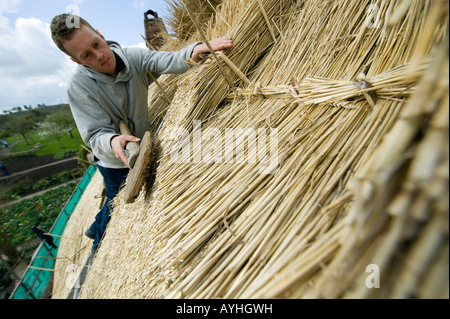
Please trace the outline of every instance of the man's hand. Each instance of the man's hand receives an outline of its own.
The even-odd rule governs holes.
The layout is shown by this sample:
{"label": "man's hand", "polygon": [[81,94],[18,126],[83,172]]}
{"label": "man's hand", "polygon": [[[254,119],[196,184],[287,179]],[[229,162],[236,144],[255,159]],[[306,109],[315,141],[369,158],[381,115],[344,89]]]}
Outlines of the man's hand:
{"label": "man's hand", "polygon": [[[210,41],[209,42],[209,46],[210,45],[213,51],[218,51],[231,48],[233,47],[233,40],[232,38],[228,36],[224,36],[224,37],[214,39]],[[208,47],[205,43],[196,46],[194,49],[191,57],[193,61],[198,62],[200,54],[209,53],[210,51]]]}
{"label": "man's hand", "polygon": [[117,135],[119,136],[114,136],[111,140],[111,145],[112,149],[115,154],[116,158],[120,160],[128,167],[129,167],[128,159],[125,155],[124,151],[125,147],[128,142],[136,142],[138,143],[142,140],[138,138],[130,135]]}

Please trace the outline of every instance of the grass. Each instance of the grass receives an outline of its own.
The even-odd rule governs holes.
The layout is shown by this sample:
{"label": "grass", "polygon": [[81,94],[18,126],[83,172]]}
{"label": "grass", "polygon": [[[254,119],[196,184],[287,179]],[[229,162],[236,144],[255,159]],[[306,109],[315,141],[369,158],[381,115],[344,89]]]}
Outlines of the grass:
{"label": "grass", "polygon": [[16,135],[6,139],[11,146],[15,142],[20,141],[10,149],[11,153],[23,152],[32,148],[35,144],[39,143],[41,147],[36,153],[36,155],[40,156],[52,154],[55,154],[55,157],[62,156],[65,152],[79,150],[80,144],[84,144],[77,129],[74,129],[72,133],[74,138],[70,138],[70,134],[66,134],[60,139],[63,146],[61,149],[61,145],[55,137],[51,136],[40,136],[38,130],[34,130],[29,132],[27,136],[29,144],[28,146],[25,141],[21,135]]}

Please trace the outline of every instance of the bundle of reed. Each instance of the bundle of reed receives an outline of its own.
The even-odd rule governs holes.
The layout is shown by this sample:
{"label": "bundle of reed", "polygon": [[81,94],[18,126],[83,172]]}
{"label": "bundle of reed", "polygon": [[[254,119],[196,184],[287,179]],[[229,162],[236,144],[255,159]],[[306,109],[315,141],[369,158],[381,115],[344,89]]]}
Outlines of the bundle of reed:
{"label": "bundle of reed", "polygon": [[192,11],[201,26],[205,27],[211,17],[215,13],[217,6],[221,4],[222,0],[192,0],[184,1],[186,7],[182,3],[180,0],[166,0],[170,14],[167,22],[178,39],[182,41],[190,39],[195,32],[196,34],[196,29],[185,9]]}
{"label": "bundle of reed", "polygon": [[101,208],[104,201],[102,194],[104,187],[102,175],[97,171],[93,176],[83,195],[80,199],[67,224],[59,244],[57,258],[55,265],[52,299],[66,299],[74,285],[78,275],[81,271],[91,250],[92,244],[92,240],[85,236],[84,233],[94,221],[96,215]]}
{"label": "bundle of reed", "polygon": [[[445,286],[448,293],[448,230],[437,227],[448,218],[448,153],[448,116],[442,106],[448,103],[448,81],[443,70],[436,74],[436,65],[448,65],[448,47],[442,51],[434,50],[435,44],[441,42],[448,29],[448,7],[443,1],[378,1],[381,26],[370,28],[366,20],[368,1],[312,1],[293,3],[286,12],[278,16],[276,43],[249,73],[234,61],[252,83],[262,83],[259,89],[286,83],[308,83],[311,92],[296,90],[296,95],[304,94],[302,99],[258,99],[244,94],[242,99],[236,98],[219,109],[209,106],[204,92],[205,102],[195,104],[200,109],[196,115],[183,111],[166,123],[164,128],[196,119],[202,119],[202,131],[215,133],[200,137],[201,143],[191,143],[191,161],[173,161],[173,147],[178,141],[171,141],[167,133],[150,199],[143,190],[135,203],[126,205],[119,196],[105,237],[81,293],[83,298],[258,298],[262,297],[295,298],[320,297],[325,298],[411,296],[412,291],[420,297],[434,296],[445,297]],[[258,158],[258,161],[223,161],[222,138],[230,128],[243,130],[236,135],[235,152],[247,140],[247,158]],[[363,92],[354,83],[361,72],[365,72],[368,84],[378,79],[377,99],[372,107],[367,99],[353,99]],[[366,265],[381,266],[381,288],[374,290],[365,285]],[[271,143],[261,153],[248,145],[258,145],[259,138],[243,128],[265,131]],[[182,108],[193,109],[195,105],[174,98],[169,112]],[[210,80],[210,63],[189,73]],[[197,90],[198,80],[185,77],[177,85]],[[197,129],[188,134],[191,141],[200,135]],[[428,182],[434,186],[428,191],[421,186]],[[349,21],[342,28],[334,27],[342,21]],[[411,261],[418,262],[419,268],[411,268]],[[253,1],[254,8],[258,8],[260,1]],[[270,158],[275,145],[276,157]],[[436,146],[435,137],[443,143]],[[321,97],[318,87],[326,93]],[[424,246],[428,253],[421,255]]]}
{"label": "bundle of reed", "polygon": [[[318,284],[318,291],[322,294],[332,297],[343,293],[345,284],[349,276],[355,275],[356,263],[367,262],[392,271],[384,272],[384,276],[389,277],[386,281],[397,283],[386,289],[379,290],[357,289],[344,293],[350,297],[410,298],[448,298],[448,202],[448,166],[449,162],[448,133],[449,127],[448,58],[448,35],[436,53],[434,61],[421,80],[416,94],[410,99],[398,122],[360,172],[350,189],[355,195],[355,202],[344,221],[350,229],[342,239],[343,246],[328,270],[343,279],[342,287],[330,287],[325,282],[327,275]],[[369,255],[362,253],[371,250]]]}
{"label": "bundle of reed", "polygon": [[[274,41],[274,32],[272,27],[268,28],[267,22],[279,15],[286,13],[292,3],[288,1],[266,0],[268,1],[229,1],[235,5],[243,8],[239,15],[230,14],[229,6],[222,5],[221,9],[218,13],[222,18],[215,18],[220,26],[219,30],[211,31],[204,36],[209,39],[226,34],[233,37],[236,49],[229,52],[228,59],[245,74],[251,69]],[[218,67],[216,58],[194,69],[183,77],[178,83],[178,90],[172,103],[177,106],[170,109],[166,120],[169,124],[161,133],[161,139],[166,141],[166,136],[171,134],[171,127],[191,129],[193,121],[197,119],[204,120],[213,113],[231,90],[242,82],[238,75],[223,65]],[[234,25],[230,25],[232,29],[228,28],[229,22],[237,21]]]}
{"label": "bundle of reed", "polygon": [[417,82],[418,76],[422,75],[429,63],[428,59],[423,59],[417,67],[415,63],[413,69],[411,64],[401,65],[395,68],[382,73],[369,79],[363,74],[354,81],[335,80],[322,78],[306,78],[299,84],[292,84],[264,87],[258,87],[243,89],[238,89],[233,93],[228,95],[227,99],[241,98],[245,96],[261,97],[266,98],[281,98],[290,100],[295,103],[300,103],[304,105],[311,104],[330,103],[346,101],[353,101],[358,98],[366,99],[372,107],[378,98],[385,99],[409,97],[412,93],[413,85]]}
{"label": "bundle of reed", "polygon": [[156,134],[158,129],[162,123],[164,119],[177,89],[177,80],[178,75],[173,74],[169,75],[162,75],[149,87],[148,100],[149,109],[148,116],[150,123],[150,132],[154,135]]}
{"label": "bundle of reed", "polygon": [[[337,213],[346,215],[331,228],[323,239],[314,243],[283,268],[276,271],[276,279],[267,274],[268,282],[260,284],[259,290],[253,291],[252,297],[355,298],[448,298],[448,226],[448,187],[448,163],[449,159],[448,138],[448,70],[441,67],[448,65],[448,44],[443,46],[418,86],[417,91],[405,107],[395,125],[375,151],[367,154],[361,159],[361,167],[341,195],[322,210],[328,212],[338,209]],[[319,276],[311,276],[306,273],[314,263],[310,257],[322,248],[340,247],[330,263]],[[366,281],[372,265],[380,270],[381,279],[377,290]],[[341,206],[350,199],[354,201],[349,205]],[[416,135],[421,130],[424,136]],[[448,145],[443,148],[438,145]]]}

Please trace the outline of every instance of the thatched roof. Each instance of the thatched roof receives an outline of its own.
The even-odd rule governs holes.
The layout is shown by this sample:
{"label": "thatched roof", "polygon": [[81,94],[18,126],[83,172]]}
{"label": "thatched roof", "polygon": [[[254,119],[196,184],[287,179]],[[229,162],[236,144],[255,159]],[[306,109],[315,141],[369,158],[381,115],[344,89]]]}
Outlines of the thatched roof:
{"label": "thatched roof", "polygon": [[104,190],[104,185],[102,176],[99,171],[96,171],[85,190],[81,198],[71,216],[64,231],[58,250],[58,259],[56,260],[54,273],[52,298],[57,299],[65,299],[69,294],[75,285],[77,278],[85,265],[86,260],[92,249],[92,240],[84,235],[85,232],[93,222],[96,215],[104,203],[105,198],[102,194]]}
{"label": "thatched roof", "polygon": [[[170,105],[163,99],[161,90],[152,84],[149,111],[151,116],[167,109],[165,122],[158,136],[160,147],[154,185],[146,184],[134,204],[125,204],[119,194],[110,224],[80,294],[83,298],[448,298],[448,156],[448,3],[444,1],[407,0],[378,2],[355,0],[325,1],[223,0],[212,16],[211,23],[201,22],[208,39],[227,34],[234,38],[235,46],[224,54],[241,73],[235,71],[219,57],[213,58],[168,82]],[[226,130],[241,128],[236,149],[244,145],[246,158],[257,161],[226,161],[223,150]],[[175,160],[174,146],[178,148],[180,128],[186,129],[193,140],[203,133],[202,143],[191,142],[191,156],[184,160]],[[263,135],[271,144],[261,152],[249,147],[258,143]],[[371,289],[377,282],[375,273],[380,270],[379,289]],[[192,29],[192,42],[202,35]]]}

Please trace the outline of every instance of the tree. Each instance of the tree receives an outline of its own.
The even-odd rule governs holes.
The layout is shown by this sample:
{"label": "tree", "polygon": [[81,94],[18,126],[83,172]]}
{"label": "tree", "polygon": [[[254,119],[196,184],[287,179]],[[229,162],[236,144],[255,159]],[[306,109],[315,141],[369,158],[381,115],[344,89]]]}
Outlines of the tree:
{"label": "tree", "polygon": [[44,136],[49,135],[55,137],[58,141],[60,145],[60,148],[63,150],[64,146],[61,141],[61,137],[63,136],[64,130],[63,132],[63,127],[57,123],[53,122],[45,121],[44,122],[38,123],[39,131],[40,129],[39,135]]}
{"label": "tree", "polygon": [[25,141],[27,145],[31,144],[27,141],[29,137],[34,144],[34,141],[29,136],[27,139],[27,133],[35,127],[36,123],[33,118],[31,114],[26,116],[14,117],[10,117],[8,122],[6,123],[5,127],[8,131],[21,134]]}
{"label": "tree", "polygon": [[62,130],[70,134],[71,138],[73,138],[73,134],[72,133],[76,126],[75,122],[71,113],[69,109],[69,111],[67,111],[63,109],[52,113],[47,116],[45,120],[46,122],[50,122],[58,124],[61,128]]}
{"label": "tree", "polygon": [[44,113],[37,109],[31,109],[31,107],[30,106],[30,110],[32,118],[34,119],[36,123],[40,122],[44,120],[46,116]]}
{"label": "tree", "polygon": [[61,141],[61,137],[66,133],[70,134],[71,138],[73,138],[72,132],[75,127],[75,122],[71,114],[63,110],[62,110],[51,113],[47,116],[44,122],[38,123],[39,128],[41,136],[49,135],[53,136],[57,139],[60,144],[61,148],[65,148]]}

